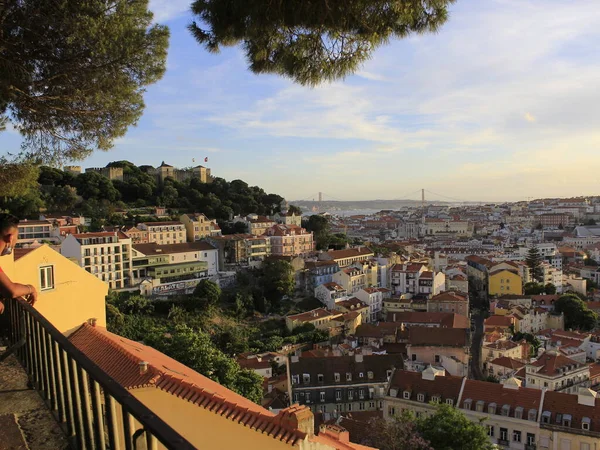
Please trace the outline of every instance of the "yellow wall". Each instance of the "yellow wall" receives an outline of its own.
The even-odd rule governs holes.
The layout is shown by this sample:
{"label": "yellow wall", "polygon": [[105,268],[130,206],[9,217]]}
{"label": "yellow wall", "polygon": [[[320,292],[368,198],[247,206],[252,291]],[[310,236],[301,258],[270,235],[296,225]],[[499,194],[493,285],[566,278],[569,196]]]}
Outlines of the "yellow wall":
{"label": "yellow wall", "polygon": [[502,295],[509,294],[522,295],[522,281],[519,275],[507,270],[503,270],[501,271],[489,276],[489,295]]}
{"label": "yellow wall", "polygon": [[[67,334],[73,331],[84,322],[91,318],[96,318],[98,326],[106,326],[105,300],[108,290],[108,285],[97,278],[46,245],[44,245],[15,260],[13,270],[9,275],[12,281],[35,286],[39,294],[35,308],[61,332]],[[54,269],[54,290],[40,291],[40,266],[52,265]],[[4,260],[1,264],[4,269]]]}
{"label": "yellow wall", "polygon": [[173,395],[156,388],[148,388],[129,391],[138,399],[158,415],[168,424],[199,449],[224,450],[242,449],[247,450],[288,450],[292,447],[278,440],[244,426]]}

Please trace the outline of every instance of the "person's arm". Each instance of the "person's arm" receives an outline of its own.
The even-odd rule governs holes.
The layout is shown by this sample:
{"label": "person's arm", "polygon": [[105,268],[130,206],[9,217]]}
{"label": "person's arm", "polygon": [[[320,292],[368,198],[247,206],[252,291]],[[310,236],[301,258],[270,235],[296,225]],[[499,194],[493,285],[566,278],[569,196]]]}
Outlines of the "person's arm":
{"label": "person's arm", "polygon": [[13,283],[7,275],[0,269],[0,287],[4,294],[11,298],[26,297],[31,304],[34,304],[37,299],[37,292],[34,286],[30,285],[26,285],[18,283]]}

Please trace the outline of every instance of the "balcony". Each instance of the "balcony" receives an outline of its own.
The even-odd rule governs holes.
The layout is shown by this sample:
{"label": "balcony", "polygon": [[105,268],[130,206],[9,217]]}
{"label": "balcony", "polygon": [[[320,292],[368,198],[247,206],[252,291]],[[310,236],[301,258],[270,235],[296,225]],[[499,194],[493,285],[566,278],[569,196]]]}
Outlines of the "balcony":
{"label": "balcony", "polygon": [[139,449],[156,450],[160,444],[169,449],[193,449],[192,445],[89,359],[37,311],[23,300],[7,301],[1,330],[6,330],[9,349],[0,359],[0,423],[3,433],[3,443],[11,448]]}
{"label": "balcony", "polygon": [[510,445],[509,441],[507,440],[502,439],[498,439],[497,442],[498,445],[502,447],[509,447]]}

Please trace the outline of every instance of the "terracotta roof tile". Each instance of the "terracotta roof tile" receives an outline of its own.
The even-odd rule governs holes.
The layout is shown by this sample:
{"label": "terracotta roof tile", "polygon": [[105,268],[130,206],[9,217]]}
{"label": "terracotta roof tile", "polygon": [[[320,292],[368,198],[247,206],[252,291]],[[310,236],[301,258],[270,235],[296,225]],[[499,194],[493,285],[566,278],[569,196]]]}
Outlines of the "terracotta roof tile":
{"label": "terracotta roof tile", "polygon": [[422,327],[416,326],[410,328],[408,332],[408,341],[411,346],[440,346],[463,347],[467,345],[467,334],[465,329],[442,328]]}
{"label": "terracotta roof tile", "polygon": [[408,392],[410,400],[417,401],[417,394],[425,394],[424,403],[428,403],[435,396],[439,396],[442,403],[449,399],[453,400],[455,405],[458,400],[460,391],[464,378],[452,376],[436,376],[434,380],[423,379],[423,374],[419,372],[413,372],[402,370],[396,370],[394,373],[390,382],[390,396],[391,394],[391,389],[395,389],[397,393],[397,398],[404,398],[404,392]]}
{"label": "terracotta roof tile", "polygon": [[557,414],[567,414],[571,415],[571,428],[576,432],[575,430],[582,430],[582,423],[585,417],[590,419],[590,431],[596,432],[600,432],[600,397],[596,397],[594,401],[595,406],[580,404],[578,401],[578,395],[569,394],[553,391],[547,391],[544,399],[543,410],[550,412],[549,423],[555,425],[563,425],[557,422]]}
{"label": "terracotta roof tile", "polygon": [[[249,427],[268,434],[277,439],[293,444],[300,440],[305,439],[306,435],[291,424],[290,417],[293,411],[302,412],[302,407],[295,406],[282,411],[276,416],[269,411],[196,372],[188,367],[152,348],[108,332],[105,328],[84,324],[69,336],[69,340],[110,376],[126,388],[130,389],[153,386]],[[149,364],[146,373],[140,373],[140,364],[143,360]]]}

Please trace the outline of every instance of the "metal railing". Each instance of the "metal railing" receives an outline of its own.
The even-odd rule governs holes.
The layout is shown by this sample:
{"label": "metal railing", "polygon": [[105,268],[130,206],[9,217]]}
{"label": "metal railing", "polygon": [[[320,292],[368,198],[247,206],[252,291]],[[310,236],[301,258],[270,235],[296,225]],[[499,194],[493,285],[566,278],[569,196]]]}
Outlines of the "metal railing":
{"label": "metal railing", "polygon": [[39,391],[43,399],[66,433],[73,446],[79,449],[142,450],[157,450],[159,442],[169,449],[191,449],[196,448],[133,396],[77,348],[42,315],[23,299],[5,301],[8,326],[8,338],[16,356],[26,371],[33,387]]}

